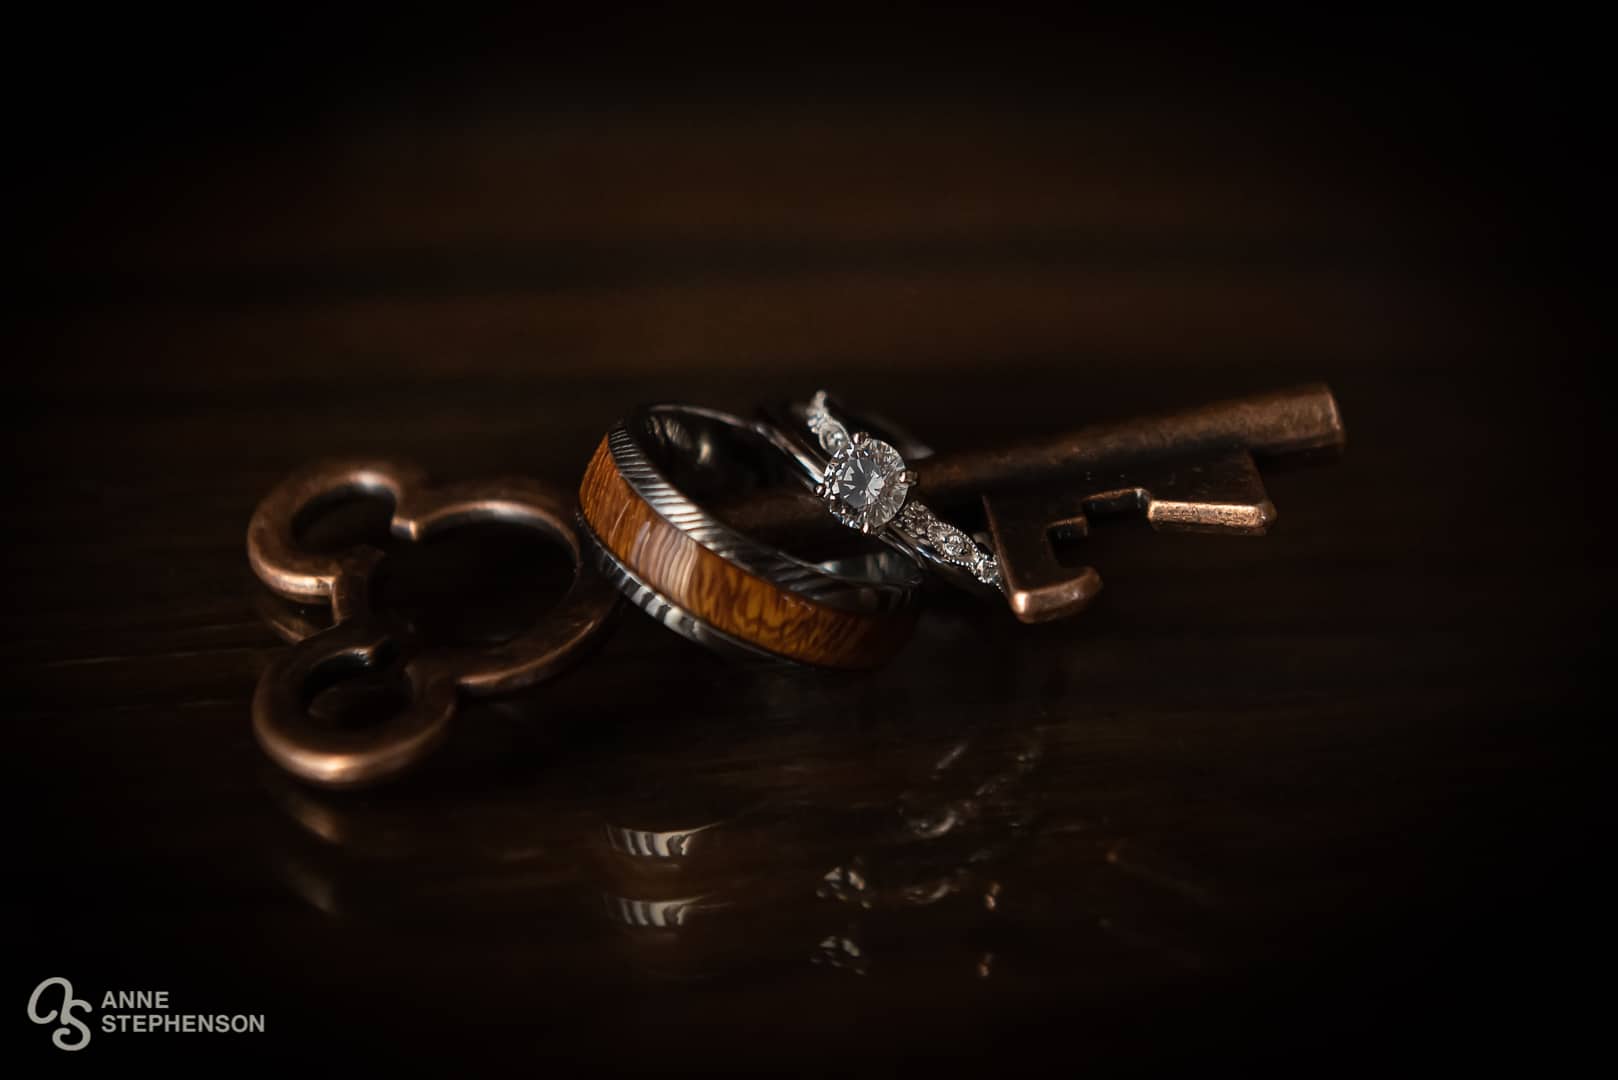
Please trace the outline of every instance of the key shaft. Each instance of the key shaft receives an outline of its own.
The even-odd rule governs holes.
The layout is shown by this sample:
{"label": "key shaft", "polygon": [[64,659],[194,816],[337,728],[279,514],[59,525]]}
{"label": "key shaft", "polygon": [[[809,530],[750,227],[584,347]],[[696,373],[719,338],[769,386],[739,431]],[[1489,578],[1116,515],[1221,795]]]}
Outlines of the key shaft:
{"label": "key shaft", "polygon": [[[1129,420],[1092,424],[1058,434],[1026,438],[995,447],[943,452],[912,464],[919,476],[915,491],[934,509],[976,508],[982,495],[1049,486],[1086,471],[1126,467],[1168,458],[1213,458],[1245,449],[1260,463],[1297,455],[1323,455],[1341,450],[1347,438],[1341,416],[1329,387],[1318,383]],[[714,512],[739,529],[766,541],[846,548],[849,533],[826,512],[824,504],[805,491],[778,489],[752,493],[744,500],[714,507]]]}

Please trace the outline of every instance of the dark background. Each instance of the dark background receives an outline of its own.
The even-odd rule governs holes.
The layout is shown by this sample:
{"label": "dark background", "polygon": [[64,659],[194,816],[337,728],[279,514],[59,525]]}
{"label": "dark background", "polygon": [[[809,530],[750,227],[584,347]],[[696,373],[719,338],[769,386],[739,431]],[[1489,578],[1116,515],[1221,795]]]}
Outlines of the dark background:
{"label": "dark background", "polygon": [[[1606,553],[1591,298],[1602,296],[1596,65],[1576,24],[1389,21],[1096,25],[980,13],[802,13],[757,24],[672,12],[487,18],[272,11],[206,26],[190,18],[20,18],[9,38],[10,441],[3,658],[16,816],[7,991],[25,1052],[62,1064],[20,1007],[41,978],[67,975],[80,993],[168,988],[179,1010],[265,1012],[271,1033],[249,1040],[98,1035],[83,1056],[220,1056],[860,1071],[903,1058],[990,1067],[1163,1068],[1239,1060],[1298,1071],[1556,1058],[1592,1034],[1576,973],[1602,964],[1583,875],[1593,859]],[[1071,623],[1031,628],[945,599],[891,669],[861,677],[727,665],[631,613],[587,666],[517,701],[470,710],[441,759],[400,789],[344,799],[298,792],[265,769],[247,726],[254,679],[279,645],[241,550],[257,498],[301,461],[348,454],[404,455],[447,479],[523,471],[569,488],[604,428],[633,402],[673,397],[741,409],[830,386],[951,447],[1317,380],[1333,385],[1350,429],[1340,464],[1269,477],[1281,524],[1264,540],[1173,536],[1109,524],[1082,554],[1109,583],[1096,607]],[[557,568],[508,536],[488,534],[399,555],[400,598],[466,639],[542,607]],[[728,838],[713,863],[652,880],[602,850],[606,825],[711,822]],[[679,933],[616,926],[607,897],[710,897]],[[929,841],[902,830],[922,807],[954,806],[987,776],[1001,779],[969,820]],[[871,884],[865,897],[822,895],[827,870],[854,865]]]}

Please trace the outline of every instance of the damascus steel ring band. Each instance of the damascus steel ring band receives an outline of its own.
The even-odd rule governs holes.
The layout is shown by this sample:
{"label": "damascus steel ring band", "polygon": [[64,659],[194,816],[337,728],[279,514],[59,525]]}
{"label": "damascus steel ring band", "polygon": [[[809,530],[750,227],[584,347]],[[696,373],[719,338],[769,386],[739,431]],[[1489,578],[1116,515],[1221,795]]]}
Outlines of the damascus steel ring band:
{"label": "damascus steel ring band", "polygon": [[766,421],[750,422],[723,412],[682,405],[655,405],[638,409],[610,430],[592,457],[579,490],[581,522],[603,572],[634,603],[679,634],[722,652],[779,659],[835,668],[864,669],[882,665],[907,639],[913,624],[913,599],[923,577],[914,561],[892,550],[815,563],[741,534],[703,508],[706,500],[772,485],[797,483],[802,466],[791,443]]}

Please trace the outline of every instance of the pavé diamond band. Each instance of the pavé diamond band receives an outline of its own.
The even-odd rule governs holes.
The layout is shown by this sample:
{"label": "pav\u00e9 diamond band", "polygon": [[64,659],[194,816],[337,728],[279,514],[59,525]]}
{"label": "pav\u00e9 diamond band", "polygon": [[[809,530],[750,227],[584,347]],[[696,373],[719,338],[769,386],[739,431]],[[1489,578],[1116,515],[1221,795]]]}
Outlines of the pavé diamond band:
{"label": "pav\u00e9 diamond band", "polygon": [[908,495],[917,478],[896,447],[861,430],[849,431],[849,424],[835,412],[825,391],[817,392],[804,410],[805,422],[827,457],[821,465],[814,489],[838,521],[865,534],[876,534],[951,578],[967,575],[976,582],[1003,592],[1004,587],[996,555],[966,532],[938,518],[926,506]]}

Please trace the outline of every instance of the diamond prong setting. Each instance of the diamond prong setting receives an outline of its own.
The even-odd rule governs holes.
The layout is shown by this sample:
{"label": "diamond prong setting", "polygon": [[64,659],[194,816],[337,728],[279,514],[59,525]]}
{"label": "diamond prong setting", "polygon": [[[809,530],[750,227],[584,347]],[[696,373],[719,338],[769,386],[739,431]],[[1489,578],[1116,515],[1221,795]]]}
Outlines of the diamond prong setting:
{"label": "diamond prong setting", "polygon": [[839,522],[868,536],[889,527],[915,552],[928,561],[961,569],[981,583],[1004,592],[1005,586],[996,555],[967,533],[937,518],[932,512],[915,500],[907,500],[908,492],[918,482],[917,472],[907,466],[895,448],[863,431],[850,433],[831,413],[826,392],[816,393],[805,410],[807,427],[829,456],[820,481],[812,489]]}
{"label": "diamond prong setting", "polygon": [[898,513],[904,504],[909,485],[905,476],[912,475],[896,448],[863,432],[856,432],[829,460],[824,470],[824,480],[818,493],[839,521],[868,535],[887,525]]}

